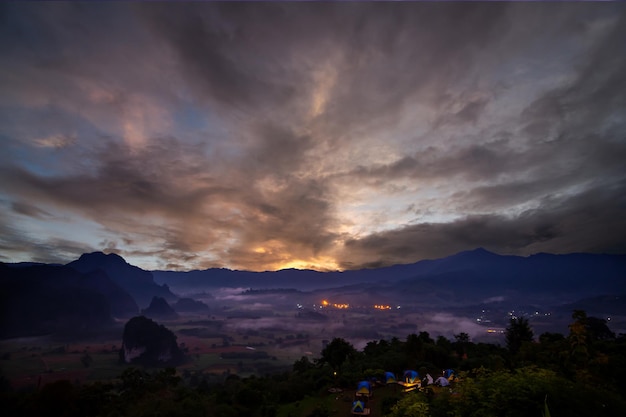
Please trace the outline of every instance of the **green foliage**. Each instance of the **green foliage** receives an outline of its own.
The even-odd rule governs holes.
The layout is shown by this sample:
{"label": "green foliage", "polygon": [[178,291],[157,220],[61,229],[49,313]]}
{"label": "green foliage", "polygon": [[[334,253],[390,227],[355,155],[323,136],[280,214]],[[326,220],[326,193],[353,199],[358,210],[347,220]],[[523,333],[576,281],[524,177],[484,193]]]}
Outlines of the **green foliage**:
{"label": "green foliage", "polygon": [[616,337],[615,333],[610,330],[607,325],[607,321],[596,317],[587,317],[586,324],[586,329],[589,336],[592,341],[612,340]]}
{"label": "green foliage", "polygon": [[430,417],[429,406],[426,398],[422,393],[416,392],[412,392],[400,400],[391,410],[390,417]]}
{"label": "green foliage", "polygon": [[314,366],[306,356],[302,356],[301,359],[296,361],[293,365],[293,371],[300,374],[304,373],[311,369]]}
{"label": "green foliage", "polygon": [[335,338],[321,351],[321,363],[328,363],[335,371],[339,370],[344,362],[349,359],[354,358],[357,352],[353,346],[342,338]]}
{"label": "green foliage", "polygon": [[585,312],[580,310],[574,310],[572,317],[575,321],[571,324],[569,326],[570,333],[568,338],[570,343],[571,349],[570,353],[572,362],[578,365],[584,366],[587,364],[589,357],[589,353],[587,323],[587,316]]}
{"label": "green foliage", "polygon": [[526,367],[510,371],[478,371],[473,378],[466,378],[454,388],[457,394],[445,405],[438,403],[437,407],[444,406],[451,412],[468,417],[491,416],[513,417],[538,416],[545,412],[546,396],[550,399],[550,408],[557,411],[554,416],[580,416],[597,415],[597,409],[603,409],[608,415],[617,414],[626,404],[623,398],[619,399],[613,392],[600,390],[585,383],[576,383],[560,376],[553,371],[532,367]]}
{"label": "green foliage", "polygon": [[522,317],[515,318],[511,318],[505,333],[506,346],[512,354],[517,354],[524,343],[533,341],[533,332],[529,324],[528,320]]}
{"label": "green foliage", "polygon": [[381,402],[381,414],[383,415],[387,415],[391,413],[393,408],[399,402],[402,397],[395,395],[396,396],[391,396],[383,398]]}

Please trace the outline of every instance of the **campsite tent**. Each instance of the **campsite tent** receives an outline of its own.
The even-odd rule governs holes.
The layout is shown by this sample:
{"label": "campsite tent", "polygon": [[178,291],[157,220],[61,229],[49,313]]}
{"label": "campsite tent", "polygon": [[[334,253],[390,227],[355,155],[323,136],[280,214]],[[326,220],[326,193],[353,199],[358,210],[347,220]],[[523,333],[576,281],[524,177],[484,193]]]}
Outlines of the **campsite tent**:
{"label": "campsite tent", "polygon": [[397,381],[396,376],[391,372],[385,372],[384,377],[385,383],[387,384],[396,383]]}
{"label": "campsite tent", "polygon": [[432,377],[429,373],[426,372],[424,376],[422,377],[421,381],[421,385],[424,386],[432,385],[434,382],[433,378]]}
{"label": "campsite tent", "polygon": [[351,411],[353,415],[354,414],[365,415],[369,414],[369,408],[366,408],[364,402],[360,400],[357,400],[353,402]]}
{"label": "campsite tent", "polygon": [[359,396],[371,396],[372,390],[371,385],[369,381],[360,381],[357,387],[356,395]]}
{"label": "campsite tent", "polygon": [[443,375],[448,381],[452,381],[456,376],[455,371],[451,369],[447,369],[443,371]]}
{"label": "campsite tent", "polygon": [[443,387],[448,386],[449,386],[449,382],[445,377],[441,376],[435,380],[435,385],[438,385]]}
{"label": "campsite tent", "polygon": [[419,382],[419,375],[416,371],[412,370],[408,370],[406,371],[405,371],[403,376],[404,380],[405,383],[410,384],[415,384]]}

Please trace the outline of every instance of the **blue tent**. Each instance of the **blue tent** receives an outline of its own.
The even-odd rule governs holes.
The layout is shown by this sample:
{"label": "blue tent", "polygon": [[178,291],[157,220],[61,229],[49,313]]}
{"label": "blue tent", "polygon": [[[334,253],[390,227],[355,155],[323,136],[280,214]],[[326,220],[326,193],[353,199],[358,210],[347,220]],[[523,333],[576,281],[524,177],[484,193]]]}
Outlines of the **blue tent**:
{"label": "blue tent", "polygon": [[365,413],[365,405],[362,401],[358,400],[356,401],[354,401],[352,405],[352,413],[357,413],[362,414],[360,413]]}
{"label": "blue tent", "polygon": [[395,375],[391,372],[385,372],[384,377],[386,385],[387,384],[393,383],[397,383],[397,380]]}
{"label": "blue tent", "polygon": [[372,390],[371,385],[369,381],[360,381],[358,385],[356,393],[358,395],[370,396]]}
{"label": "blue tent", "polygon": [[455,377],[455,371],[451,369],[447,369],[443,371],[443,376],[450,381],[452,381]]}
{"label": "blue tent", "polygon": [[419,373],[413,370],[408,370],[406,371],[405,371],[403,376],[404,380],[405,383],[412,384],[419,382]]}

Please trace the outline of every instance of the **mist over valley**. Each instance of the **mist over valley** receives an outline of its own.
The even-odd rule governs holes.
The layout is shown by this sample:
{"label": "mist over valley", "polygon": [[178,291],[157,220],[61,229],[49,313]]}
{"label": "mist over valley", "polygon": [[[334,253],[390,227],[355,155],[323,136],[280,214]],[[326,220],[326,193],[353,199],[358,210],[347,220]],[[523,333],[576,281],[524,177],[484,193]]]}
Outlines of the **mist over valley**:
{"label": "mist over valley", "polygon": [[[287,368],[299,357],[317,358],[330,339],[341,337],[361,349],[373,340],[405,339],[408,335],[426,332],[433,338],[441,336],[451,340],[460,334],[467,334],[473,342],[504,344],[504,331],[512,317],[526,317],[537,336],[545,332],[567,333],[573,310],[583,307],[588,314],[604,319],[615,334],[626,332],[626,281],[626,257],[622,255],[571,254],[567,255],[539,254],[527,257],[502,256],[477,248],[445,258],[383,268],[337,272],[286,270],[271,272],[232,271],[223,269],[185,272],[165,271],[146,271],[129,264],[117,254],[88,253],[66,265],[26,264],[1,264],[2,316],[0,330],[2,350],[15,361],[28,359],[19,349],[53,349],[59,343],[65,355],[75,352],[68,368],[80,367],[80,358],[96,349],[101,360],[100,369],[119,369],[118,359],[124,325],[132,316],[145,316],[171,330],[188,357],[182,369],[212,372],[262,373]],[[83,378],[101,378],[103,374],[93,368],[82,370]],[[13,378],[30,378],[18,369],[9,372]],[[65,374],[57,369],[58,374],[47,374],[47,378],[60,378]],[[72,350],[71,345],[83,346]]]}

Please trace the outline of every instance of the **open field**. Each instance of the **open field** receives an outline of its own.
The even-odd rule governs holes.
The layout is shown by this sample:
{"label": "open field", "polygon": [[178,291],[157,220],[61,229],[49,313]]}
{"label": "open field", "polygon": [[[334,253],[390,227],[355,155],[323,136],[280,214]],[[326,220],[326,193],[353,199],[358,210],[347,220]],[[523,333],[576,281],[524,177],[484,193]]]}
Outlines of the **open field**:
{"label": "open field", "polygon": [[[2,355],[0,362],[0,368],[3,376],[9,380],[14,388],[36,387],[54,381],[64,379],[74,382],[80,382],[111,379],[117,377],[123,370],[123,366],[118,361],[118,351],[120,344],[120,340],[109,341],[102,343],[85,342],[79,343],[56,343],[47,337],[27,338],[7,340],[0,342],[0,351]],[[87,355],[90,359],[88,368],[82,361]]]}

